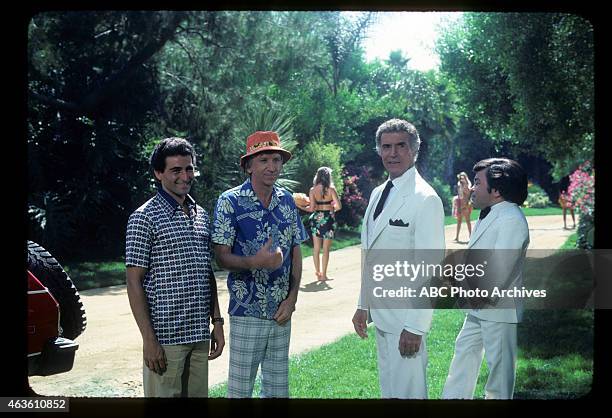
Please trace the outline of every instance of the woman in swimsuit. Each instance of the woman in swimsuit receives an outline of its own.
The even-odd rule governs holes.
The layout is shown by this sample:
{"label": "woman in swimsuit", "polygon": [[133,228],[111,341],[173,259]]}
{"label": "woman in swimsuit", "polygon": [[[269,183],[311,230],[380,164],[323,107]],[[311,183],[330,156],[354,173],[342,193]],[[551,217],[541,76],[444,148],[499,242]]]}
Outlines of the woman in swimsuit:
{"label": "woman in swimsuit", "polygon": [[575,219],[574,208],[572,196],[569,192],[569,177],[567,176],[561,180],[560,185],[560,193],[559,197],[558,202],[561,207],[563,211],[562,213],[563,215],[564,229],[568,229],[566,219],[566,214],[569,209],[571,216],[573,224],[572,229],[576,227]]}
{"label": "woman in swimsuit", "polygon": [[453,202],[453,211],[457,221],[456,237],[454,241],[458,242],[459,238],[459,234],[461,226],[462,218],[466,220],[469,235],[471,235],[471,223],[470,218],[472,210],[472,206],[470,201],[472,185],[466,173],[462,172],[457,175],[458,180],[457,187],[457,195]]}
{"label": "woman in swimsuit", "polygon": [[[309,220],[313,241],[313,258],[317,279],[320,281],[328,281],[327,270],[329,259],[329,255],[336,227],[335,212],[339,211],[342,207],[341,203],[331,177],[332,170],[328,167],[320,167],[317,172],[313,180],[313,187],[310,189],[309,196],[310,203],[305,206],[300,206],[301,209],[312,213]],[[320,261],[320,257],[321,247],[323,251],[322,262],[322,267]]]}

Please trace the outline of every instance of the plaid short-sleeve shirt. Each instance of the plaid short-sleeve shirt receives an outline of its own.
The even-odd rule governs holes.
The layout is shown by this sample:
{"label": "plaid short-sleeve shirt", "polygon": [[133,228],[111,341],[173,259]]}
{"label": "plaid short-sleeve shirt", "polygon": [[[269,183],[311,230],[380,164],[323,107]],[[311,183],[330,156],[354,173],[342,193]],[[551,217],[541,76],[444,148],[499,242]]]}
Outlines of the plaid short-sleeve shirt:
{"label": "plaid short-sleeve shirt", "polygon": [[219,197],[214,214],[212,238],[213,243],[230,246],[233,254],[244,256],[252,256],[265,244],[270,236],[273,240],[273,247],[279,246],[283,253],[283,263],[277,270],[256,269],[229,273],[228,284],[230,299],[228,314],[236,316],[245,316],[272,319],[280,304],[288,296],[292,258],[292,248],[308,238],[291,194],[284,189],[273,187],[272,197],[268,208],[264,207],[255,194],[249,178],[242,185],[226,191]]}
{"label": "plaid short-sleeve shirt", "polygon": [[190,212],[189,217],[171,196],[160,188],[157,194],[134,212],[129,218],[126,237],[126,266],[142,267],[147,269],[143,284],[153,328],[160,344],[169,345],[192,343],[210,339],[209,328],[210,302],[210,286],[209,281],[212,276],[211,259],[210,220],[204,209],[195,203],[191,197],[186,196]]}

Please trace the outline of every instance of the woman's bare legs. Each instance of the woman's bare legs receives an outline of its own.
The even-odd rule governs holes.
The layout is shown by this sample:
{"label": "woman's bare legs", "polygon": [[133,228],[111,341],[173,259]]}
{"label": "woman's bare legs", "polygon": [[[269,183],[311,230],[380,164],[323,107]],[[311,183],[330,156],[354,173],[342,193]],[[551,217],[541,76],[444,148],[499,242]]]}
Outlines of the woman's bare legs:
{"label": "woman's bare legs", "polygon": [[470,239],[472,230],[471,225],[470,215],[469,214],[466,218],[466,220],[468,231],[468,239],[469,237]]}
{"label": "woman's bare legs", "polygon": [[569,208],[572,219],[573,224],[572,228],[573,230],[576,226],[574,211],[574,209],[573,208]]}
{"label": "woman's bare legs", "polygon": [[315,268],[315,273],[316,275],[319,280],[321,279],[320,264],[320,254],[321,246],[323,239],[313,234],[313,260]]}
{"label": "woman's bare legs", "polygon": [[323,281],[328,279],[326,274],[329,260],[329,256],[332,243],[332,239],[324,239],[323,242],[322,268],[321,276],[321,280],[323,280]]}
{"label": "woman's bare legs", "polygon": [[459,238],[460,228],[461,230],[462,215],[460,212],[459,215],[457,217],[457,222],[456,235],[455,242],[458,242]]}

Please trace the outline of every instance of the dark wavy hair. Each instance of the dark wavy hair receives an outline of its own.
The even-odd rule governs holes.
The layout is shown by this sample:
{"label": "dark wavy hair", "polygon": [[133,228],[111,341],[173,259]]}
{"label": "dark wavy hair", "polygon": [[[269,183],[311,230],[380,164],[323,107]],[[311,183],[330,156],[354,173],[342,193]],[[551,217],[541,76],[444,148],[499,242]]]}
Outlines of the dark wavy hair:
{"label": "dark wavy hair", "polygon": [[163,172],[166,167],[166,157],[179,155],[184,156],[191,156],[192,163],[195,167],[196,161],[196,156],[194,148],[186,139],[175,137],[169,137],[161,140],[155,147],[150,157],[150,165],[152,172],[154,171]]}
{"label": "dark wavy hair", "polygon": [[313,185],[320,184],[322,185],[322,196],[325,196],[326,192],[329,187],[333,185],[333,180],[331,176],[332,169],[328,167],[320,167],[317,171],[315,176],[313,180]]}
{"label": "dark wavy hair", "polygon": [[492,189],[496,189],[505,200],[515,203],[520,206],[525,200],[528,194],[528,183],[527,174],[519,163],[513,160],[503,157],[499,158],[491,158],[482,160],[476,163],[473,168],[474,173],[481,171],[486,169],[486,177],[488,185],[487,191],[490,193]]}

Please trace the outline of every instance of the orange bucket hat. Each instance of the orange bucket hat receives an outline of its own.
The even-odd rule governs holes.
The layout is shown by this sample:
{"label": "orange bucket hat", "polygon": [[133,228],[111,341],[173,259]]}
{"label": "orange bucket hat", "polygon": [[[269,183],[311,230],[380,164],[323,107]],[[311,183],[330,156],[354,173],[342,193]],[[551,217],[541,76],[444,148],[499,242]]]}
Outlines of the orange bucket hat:
{"label": "orange bucket hat", "polygon": [[258,131],[248,136],[246,144],[246,154],[241,157],[240,162],[241,167],[243,167],[248,157],[264,151],[275,151],[281,154],[283,158],[283,163],[285,163],[293,156],[290,152],[282,148],[281,145],[280,139],[277,133],[273,131]]}

